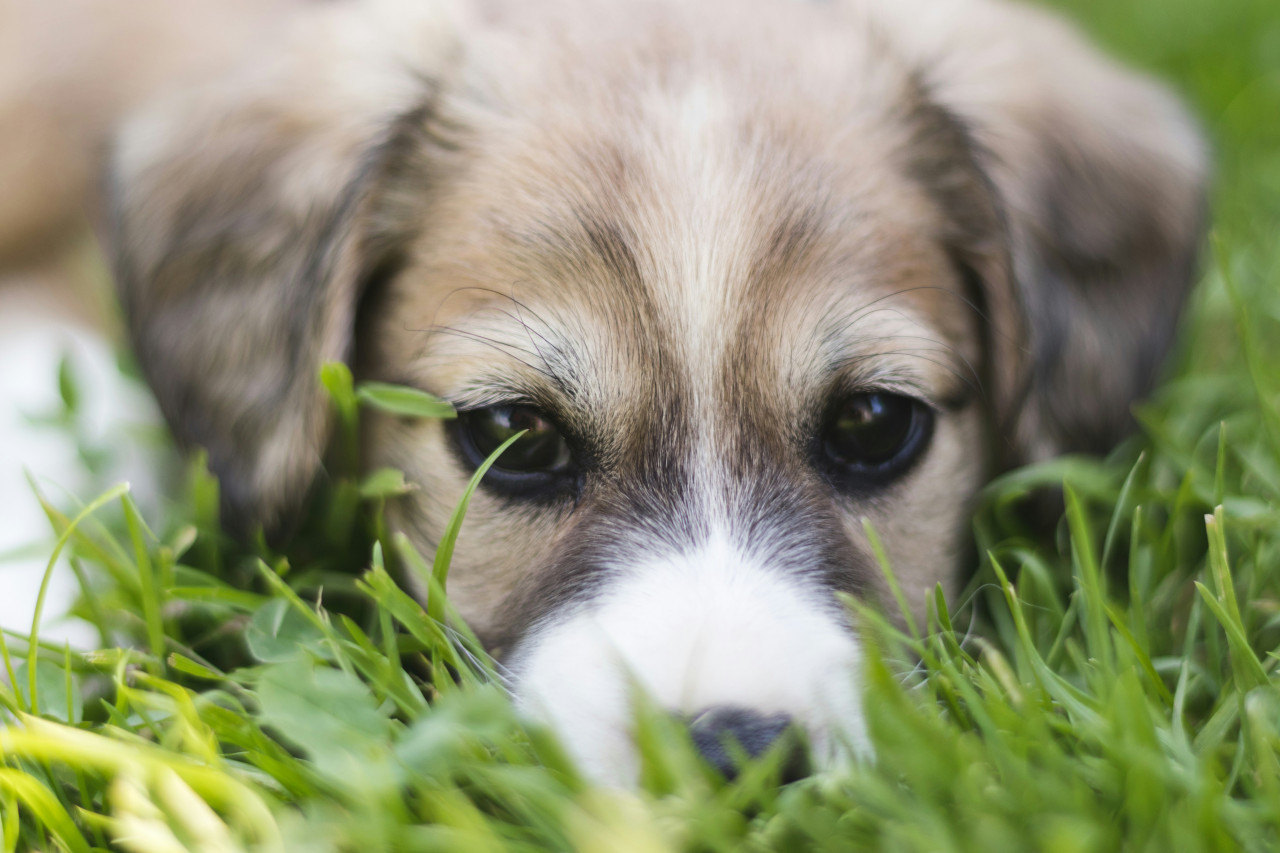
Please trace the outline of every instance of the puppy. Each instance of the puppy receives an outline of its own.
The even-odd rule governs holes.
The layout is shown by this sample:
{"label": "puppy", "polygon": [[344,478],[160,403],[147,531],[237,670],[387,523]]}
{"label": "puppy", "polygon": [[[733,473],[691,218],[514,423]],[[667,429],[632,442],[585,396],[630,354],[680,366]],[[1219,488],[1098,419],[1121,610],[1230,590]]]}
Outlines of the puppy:
{"label": "puppy", "polygon": [[726,738],[757,754],[790,725],[803,729],[820,766],[870,750],[858,700],[859,636],[837,593],[892,607],[865,532],[864,519],[876,529],[917,618],[936,585],[953,591],[975,493],[994,470],[1068,451],[1104,451],[1128,428],[1130,403],[1149,388],[1168,347],[1193,271],[1204,206],[1205,151],[1195,126],[1166,90],[1096,54],[1072,29],[1046,13],[994,0],[737,0],[611,2],[482,0],[465,7],[372,1],[317,5],[258,67],[145,113],[120,137],[111,183],[110,245],[137,355],[178,438],[207,449],[234,521],[282,525],[320,475],[332,417],[316,371],[325,360],[346,359],[361,377],[411,384],[454,403],[456,422],[371,417],[363,440],[367,465],[399,467],[419,488],[392,509],[393,524],[429,553],[473,470],[510,435],[528,430],[487,475],[471,504],[450,575],[451,601],[509,670],[518,702],[559,729],[585,769],[603,782],[634,782],[638,763],[629,733],[636,688],[669,712],[689,718],[708,755],[732,773]]}

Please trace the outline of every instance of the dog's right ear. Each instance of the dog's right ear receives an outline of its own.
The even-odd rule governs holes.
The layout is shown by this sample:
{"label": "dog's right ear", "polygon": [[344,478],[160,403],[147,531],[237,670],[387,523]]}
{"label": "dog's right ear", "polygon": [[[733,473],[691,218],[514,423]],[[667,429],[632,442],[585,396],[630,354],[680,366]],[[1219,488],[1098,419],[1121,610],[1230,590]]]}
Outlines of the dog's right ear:
{"label": "dog's right ear", "polygon": [[[998,239],[965,237],[961,255],[979,280],[989,335],[988,397],[1002,435],[1001,463],[1020,464],[1067,452],[1105,452],[1131,429],[1131,404],[1151,390],[1172,340],[1181,309],[1196,272],[1197,251],[1203,235],[1208,164],[1206,146],[1194,120],[1163,86],[1101,55],[1065,21],[1030,4],[990,0],[848,0],[872,22],[892,33],[894,45],[918,75],[927,99],[947,121],[938,122],[946,150],[965,152],[963,166],[931,176],[936,192],[965,202],[948,204],[962,231],[1003,232]],[[977,199],[994,198],[995,215]]]}
{"label": "dog's right ear", "polygon": [[110,180],[109,245],[129,330],[139,361],[180,444],[207,448],[211,468],[221,479],[224,512],[232,526],[275,528],[294,510],[317,474],[330,430],[330,404],[317,376],[324,361],[349,359],[357,304],[363,283],[393,249],[407,223],[392,223],[380,206],[381,192],[416,146],[432,99],[456,61],[455,20],[442,3],[371,3],[306,5],[261,66],[142,114],[119,137]]}

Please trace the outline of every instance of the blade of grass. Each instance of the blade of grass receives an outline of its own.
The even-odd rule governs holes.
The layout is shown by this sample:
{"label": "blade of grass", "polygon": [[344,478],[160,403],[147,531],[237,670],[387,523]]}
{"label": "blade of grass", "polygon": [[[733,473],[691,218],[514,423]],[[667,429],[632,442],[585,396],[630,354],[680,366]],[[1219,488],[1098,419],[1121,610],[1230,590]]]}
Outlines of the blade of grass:
{"label": "blade of grass", "polygon": [[155,539],[142,520],[135,504],[127,493],[119,496],[137,568],[137,573],[141,586],[141,602],[148,643],[154,662],[150,667],[152,674],[158,674],[165,655],[166,646],[165,631],[161,615],[162,609],[161,594],[144,536]]}
{"label": "blade of grass", "polygon": [[72,853],[91,853],[90,845],[76,827],[75,823],[54,794],[32,776],[15,769],[0,768],[0,789],[5,790],[27,807],[40,822],[57,840],[60,846]]}
{"label": "blade of grass", "polygon": [[1074,489],[1064,484],[1066,512],[1070,534],[1072,559],[1077,571],[1078,595],[1083,595],[1085,637],[1089,656],[1100,665],[1104,674],[1109,675],[1114,671],[1114,662],[1111,655],[1111,645],[1107,630],[1108,618],[1106,612],[1107,600],[1104,581],[1095,555],[1088,521],[1082,504]]}
{"label": "blade of grass", "polygon": [[[513,444],[526,434],[527,430],[522,430],[503,442],[477,469],[469,481],[450,518],[436,550],[430,577],[442,592],[445,588],[449,569],[456,542],[471,498],[483,477],[500,456]],[[443,595],[429,595],[427,603],[427,615],[438,622],[442,622],[445,616]]]}
{"label": "blade of grass", "polygon": [[1215,588],[1213,593],[1199,581],[1195,583],[1196,588],[1225,631],[1228,644],[1228,654],[1238,689],[1243,695],[1256,687],[1268,684],[1266,673],[1250,645],[1237,600],[1230,570],[1223,526],[1223,508],[1219,505],[1212,515],[1205,515],[1205,525],[1208,538],[1211,573]]}
{"label": "blade of grass", "polygon": [[457,417],[456,410],[447,402],[418,389],[378,382],[363,382],[357,387],[356,396],[361,403],[398,416],[427,418],[450,419]]}
{"label": "blade of grass", "polygon": [[[106,491],[85,507],[69,524],[57,539],[51,555],[45,569],[38,591],[29,639],[29,650],[38,647],[39,627],[53,571],[62,552],[73,533],[85,519],[102,507],[127,493],[130,487],[126,482]],[[38,689],[36,683],[36,668],[34,660],[29,668],[29,709],[34,713],[38,713]],[[28,473],[28,480],[34,490],[36,486]]]}

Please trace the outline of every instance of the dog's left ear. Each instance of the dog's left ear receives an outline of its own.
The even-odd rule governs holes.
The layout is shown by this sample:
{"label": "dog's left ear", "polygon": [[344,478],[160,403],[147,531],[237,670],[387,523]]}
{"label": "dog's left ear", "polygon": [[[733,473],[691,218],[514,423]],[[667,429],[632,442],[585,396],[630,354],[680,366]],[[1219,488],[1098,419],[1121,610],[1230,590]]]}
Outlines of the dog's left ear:
{"label": "dog's left ear", "polygon": [[232,527],[276,529],[296,508],[319,470],[330,432],[330,403],[317,378],[324,361],[349,359],[361,286],[407,235],[408,215],[395,219],[396,200],[415,190],[405,185],[405,160],[417,152],[429,102],[454,63],[453,22],[438,3],[403,4],[386,0],[301,7],[288,32],[273,41],[262,65],[142,114],[120,136],[111,177],[110,246],[127,323],[138,359],[180,444],[207,448],[211,467],[221,480],[224,514]]}
{"label": "dog's left ear", "polygon": [[1160,85],[1101,56],[1068,24],[1039,10],[998,0],[898,0],[875,5],[872,13],[893,35],[930,100],[954,120],[996,200],[1007,252],[1002,264],[987,256],[981,275],[989,318],[990,390],[1005,439],[1004,463],[1014,465],[1067,451],[1107,451],[1131,426],[1131,404],[1150,389],[1168,350],[1196,267],[1206,208],[1207,149],[1197,128],[1178,101]]}

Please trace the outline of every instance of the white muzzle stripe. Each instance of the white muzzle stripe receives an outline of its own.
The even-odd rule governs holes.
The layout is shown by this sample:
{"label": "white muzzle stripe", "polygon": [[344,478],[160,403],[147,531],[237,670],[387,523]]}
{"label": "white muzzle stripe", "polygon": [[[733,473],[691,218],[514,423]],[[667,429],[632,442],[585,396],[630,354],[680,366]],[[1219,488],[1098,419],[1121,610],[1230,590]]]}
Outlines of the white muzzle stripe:
{"label": "white muzzle stripe", "polygon": [[633,684],[642,688],[656,707],[690,716],[711,708],[732,706],[768,715],[786,714],[806,730],[817,767],[830,767],[871,752],[859,699],[859,642],[824,596],[831,595],[795,573],[757,564],[720,533],[692,552],[642,561],[613,575],[594,601],[542,626],[526,639],[513,663],[517,696],[524,710],[557,730],[588,776],[605,784],[634,785],[640,770],[632,736]]}

